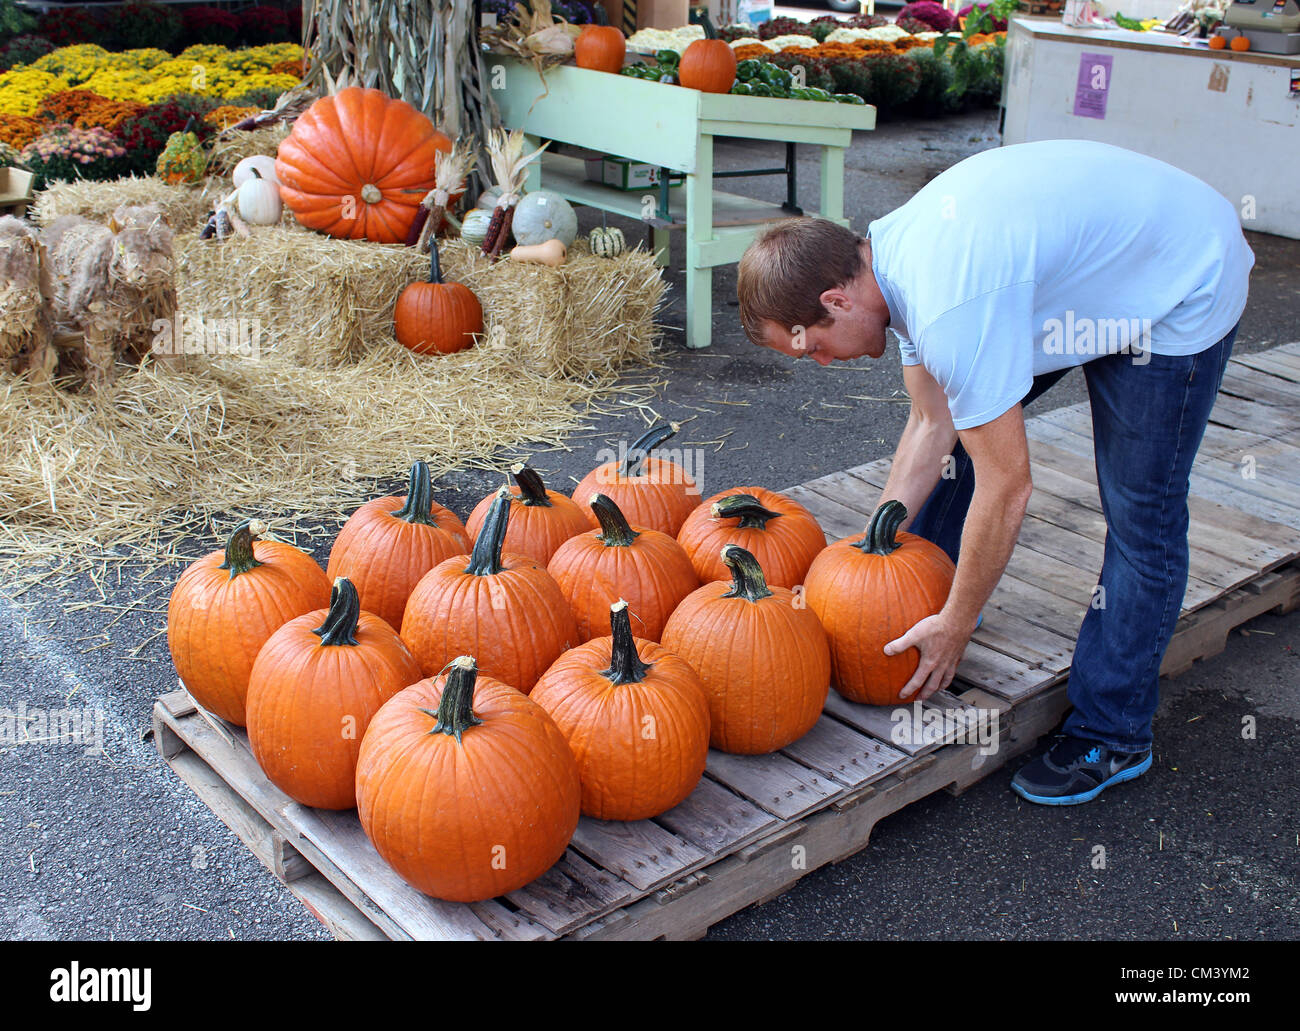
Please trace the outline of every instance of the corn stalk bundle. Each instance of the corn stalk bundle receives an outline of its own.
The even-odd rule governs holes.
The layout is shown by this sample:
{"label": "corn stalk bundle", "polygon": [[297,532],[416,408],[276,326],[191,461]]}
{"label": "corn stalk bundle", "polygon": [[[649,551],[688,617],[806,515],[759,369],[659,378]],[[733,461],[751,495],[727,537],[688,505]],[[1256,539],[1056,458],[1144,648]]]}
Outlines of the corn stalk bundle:
{"label": "corn stalk bundle", "polygon": [[476,160],[479,148],[477,139],[472,136],[457,138],[449,152],[438,151],[435,160],[435,186],[422,200],[405,242],[421,251],[430,249],[429,241],[439,233],[443,224],[447,205],[452,197],[464,191],[466,180]]}
{"label": "corn stalk bundle", "polygon": [[520,198],[528,164],[539,157],[550,141],[528,155],[524,154],[524,133],[520,130],[494,129],[489,137],[487,147],[495,180],[501,191],[482,246],[482,253],[495,260],[499,255],[510,232],[515,207]]}
{"label": "corn stalk bundle", "polygon": [[[304,47],[311,56],[305,84],[329,95],[348,85],[377,88],[394,97],[400,97],[428,115],[441,130],[454,138],[473,135],[482,140],[500,119],[487,82],[488,71],[480,60],[472,0],[304,0]],[[486,182],[488,168],[480,157],[478,172]]]}

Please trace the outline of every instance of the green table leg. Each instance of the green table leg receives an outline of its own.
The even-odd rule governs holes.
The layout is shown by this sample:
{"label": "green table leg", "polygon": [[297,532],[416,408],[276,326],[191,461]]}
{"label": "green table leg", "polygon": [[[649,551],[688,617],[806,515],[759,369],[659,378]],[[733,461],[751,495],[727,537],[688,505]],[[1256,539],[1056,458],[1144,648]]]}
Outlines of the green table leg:
{"label": "green table leg", "polygon": [[843,216],[845,149],[840,147],[822,146],[822,153],[820,187],[820,211],[823,218],[847,224]]}
{"label": "green table leg", "polygon": [[[532,192],[542,188],[541,169],[541,161],[539,157],[533,160],[526,168],[526,179],[523,187],[525,192]],[[526,133],[524,139],[524,154],[531,153],[543,144],[540,138]]]}
{"label": "green table leg", "polygon": [[667,267],[669,263],[670,245],[670,237],[668,229],[654,228],[652,232],[652,247],[654,252],[656,265],[660,267]]}
{"label": "green table leg", "polygon": [[706,348],[711,342],[712,310],[712,269],[702,263],[699,244],[713,239],[713,139],[711,135],[701,135],[698,142],[696,166],[693,173],[687,175],[683,188],[687,191],[686,255],[685,266],[687,312],[686,327],[686,343],[688,348]]}

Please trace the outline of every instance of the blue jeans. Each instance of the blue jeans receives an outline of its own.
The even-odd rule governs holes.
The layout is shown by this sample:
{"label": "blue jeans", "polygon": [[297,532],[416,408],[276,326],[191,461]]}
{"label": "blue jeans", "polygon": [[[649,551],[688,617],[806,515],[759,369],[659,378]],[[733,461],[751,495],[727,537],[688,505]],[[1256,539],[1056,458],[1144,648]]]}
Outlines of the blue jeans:
{"label": "blue jeans", "polygon": [[[1235,326],[1222,340],[1198,354],[1183,356],[1142,355],[1150,361],[1138,365],[1130,355],[1116,354],[1092,359],[1083,365],[1092,413],[1097,481],[1107,530],[1097,607],[1089,607],[1081,625],[1071,666],[1068,693],[1073,708],[1063,727],[1067,734],[1094,740],[1116,751],[1135,752],[1150,749],[1160,666],[1182,606],[1189,568],[1187,495],[1191,470],[1238,331]],[[954,449],[954,477],[940,481],[908,529],[940,546],[957,561],[962,528],[974,488],[974,469],[960,442]],[[1022,404],[1027,404],[1065,375],[1063,371],[1038,376]]]}

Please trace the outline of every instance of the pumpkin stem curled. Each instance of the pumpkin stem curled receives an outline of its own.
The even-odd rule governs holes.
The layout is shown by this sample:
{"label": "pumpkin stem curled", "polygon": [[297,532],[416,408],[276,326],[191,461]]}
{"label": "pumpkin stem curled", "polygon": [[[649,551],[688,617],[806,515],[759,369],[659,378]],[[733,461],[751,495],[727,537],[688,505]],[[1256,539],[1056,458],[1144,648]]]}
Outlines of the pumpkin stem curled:
{"label": "pumpkin stem curled", "polygon": [[429,734],[447,734],[455,737],[458,743],[462,743],[462,734],[471,727],[481,725],[483,721],[473,714],[473,694],[478,673],[473,656],[460,656],[452,661],[437,711],[420,710],[438,720]]}
{"label": "pumpkin stem curled", "polygon": [[361,608],[356,588],[347,577],[337,577],[332,587],[329,611],[322,625],[311,631],[320,637],[322,646],[358,645],[356,635]]}
{"label": "pumpkin stem curled", "polygon": [[437,525],[431,513],[433,503],[430,470],[423,460],[417,460],[411,466],[407,494],[404,506],[390,514],[413,524]]}
{"label": "pumpkin stem curled", "polygon": [[642,475],[644,471],[644,460],[654,448],[676,434],[680,428],[679,423],[667,423],[650,429],[632,444],[621,465],[620,475],[628,478]]}
{"label": "pumpkin stem curled", "polygon": [[630,547],[640,534],[631,528],[623,514],[613,500],[602,494],[597,493],[592,496],[589,502],[601,526],[600,540],[608,547]]}
{"label": "pumpkin stem curled", "polygon": [[524,506],[554,507],[545,489],[543,480],[537,472],[525,464],[520,463],[511,467],[511,473],[519,487],[521,492],[519,500]]}
{"label": "pumpkin stem curled", "polygon": [[767,586],[765,576],[757,559],[751,552],[736,545],[723,546],[721,553],[722,561],[732,570],[733,586],[721,597],[740,597],[753,602],[772,596],[773,592]]}
{"label": "pumpkin stem curled", "polygon": [[631,629],[628,603],[621,599],[611,606],[611,628],[613,640],[610,667],[599,674],[617,685],[642,682],[653,665],[644,662],[639,656]]}
{"label": "pumpkin stem curled", "polygon": [[499,574],[504,568],[500,558],[508,524],[510,497],[509,490],[503,487],[498,493],[474,543],[469,563],[464,573],[481,576]]}
{"label": "pumpkin stem curled", "polygon": [[888,555],[902,546],[896,539],[896,534],[900,525],[907,518],[907,510],[904,504],[896,500],[890,500],[881,504],[872,516],[862,540],[852,546],[867,554]]}
{"label": "pumpkin stem curled", "polygon": [[263,564],[255,558],[254,545],[255,540],[267,531],[267,525],[260,520],[246,519],[237,525],[228,538],[225,554],[225,559],[219,568],[230,570],[230,580]]}
{"label": "pumpkin stem curled", "polygon": [[711,506],[710,513],[715,518],[739,517],[737,528],[750,528],[765,529],[767,522],[771,519],[780,517],[781,513],[765,508],[755,496],[744,494],[735,494],[722,499]]}

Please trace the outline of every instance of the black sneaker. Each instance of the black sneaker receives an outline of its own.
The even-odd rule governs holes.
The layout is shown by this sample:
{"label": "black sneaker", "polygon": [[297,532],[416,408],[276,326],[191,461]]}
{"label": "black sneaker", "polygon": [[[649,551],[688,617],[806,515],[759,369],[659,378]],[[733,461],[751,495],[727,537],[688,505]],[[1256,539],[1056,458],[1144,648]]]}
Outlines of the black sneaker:
{"label": "black sneaker", "polygon": [[1071,805],[1091,801],[1107,787],[1136,778],[1151,767],[1151,752],[1129,753],[1116,752],[1094,741],[1062,735],[1047,753],[1023,766],[1012,779],[1011,787],[1020,796],[1031,802],[1049,805]]}

